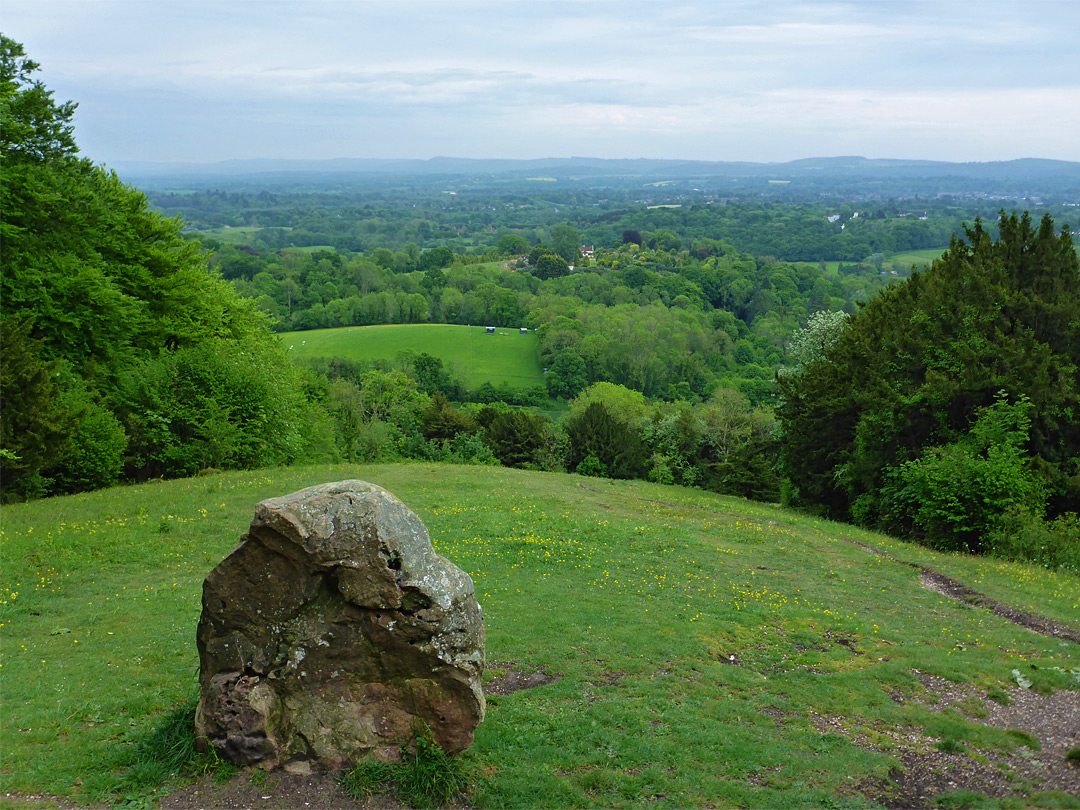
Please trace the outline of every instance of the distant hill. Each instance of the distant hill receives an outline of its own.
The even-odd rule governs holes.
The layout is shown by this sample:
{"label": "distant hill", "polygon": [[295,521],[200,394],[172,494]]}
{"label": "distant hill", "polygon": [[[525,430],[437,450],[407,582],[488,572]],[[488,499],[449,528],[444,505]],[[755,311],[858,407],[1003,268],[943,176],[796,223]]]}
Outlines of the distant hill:
{"label": "distant hill", "polygon": [[420,175],[465,175],[478,174],[524,176],[540,173],[553,177],[608,176],[661,176],[788,177],[820,175],[874,177],[969,177],[1011,179],[1072,176],[1080,177],[1080,162],[1039,159],[958,163],[922,160],[875,159],[853,156],[809,158],[782,163],[768,163],[643,159],[608,159],[579,157],[520,160],[437,157],[429,159],[370,159],[342,158],[326,160],[279,159],[243,159],[209,163],[165,163],[125,162],[112,167],[129,176],[208,175],[227,176],[290,173],[366,173]]}
{"label": "distant hill", "polygon": [[846,198],[963,195],[979,197],[1039,200],[1048,196],[1070,203],[1080,202],[1080,163],[1040,159],[959,163],[919,160],[873,159],[854,156],[809,158],[782,163],[723,162],[644,159],[607,159],[580,157],[515,160],[440,157],[424,160],[353,159],[313,160],[242,159],[211,163],[121,163],[113,167],[128,181],[147,189],[170,190],[216,189],[294,191],[359,191],[376,188],[433,188],[450,185],[457,189],[514,191],[521,194],[537,189],[542,178],[545,193],[574,187],[631,190],[663,183],[665,194],[781,194],[842,196]]}

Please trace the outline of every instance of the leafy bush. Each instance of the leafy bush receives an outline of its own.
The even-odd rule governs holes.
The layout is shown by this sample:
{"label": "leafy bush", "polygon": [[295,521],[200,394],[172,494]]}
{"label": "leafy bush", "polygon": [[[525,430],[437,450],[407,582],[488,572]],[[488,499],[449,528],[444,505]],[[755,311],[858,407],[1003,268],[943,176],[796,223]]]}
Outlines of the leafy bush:
{"label": "leafy bush", "polygon": [[607,469],[603,463],[594,455],[586,455],[576,467],[576,472],[579,474],[592,477],[607,477],[608,473]]}
{"label": "leafy bush", "polygon": [[650,461],[650,467],[647,478],[650,481],[661,484],[673,484],[675,479],[671,469],[670,458],[661,453],[654,453]]}
{"label": "leafy bush", "polygon": [[449,442],[449,453],[445,460],[452,463],[475,465],[500,466],[500,459],[496,456],[480,434],[462,433]]}
{"label": "leafy bush", "polygon": [[441,393],[436,392],[432,397],[431,404],[421,415],[421,428],[426,439],[451,439],[462,433],[475,433],[479,427],[476,421],[469,414],[455,409]]}
{"label": "leafy bush", "polygon": [[912,506],[914,522],[929,541],[946,549],[982,553],[985,538],[992,533],[1006,511],[1021,509],[1038,518],[1046,499],[1045,488],[1021,448],[1028,435],[1030,402],[1022,396],[1012,405],[1001,392],[993,406],[982,409],[968,434],[959,441],[929,449],[922,457],[901,466],[898,476],[907,489],[901,496]]}
{"label": "leafy bush", "polygon": [[487,425],[485,433],[487,443],[496,457],[505,466],[520,467],[527,463],[536,463],[540,451],[546,445],[549,435],[549,420],[544,416],[521,411],[508,411],[494,414]]}
{"label": "leafy bush", "polygon": [[117,482],[123,469],[125,451],[129,442],[123,426],[113,413],[98,403],[85,400],[86,392],[63,398],[66,404],[73,412],[78,414],[78,422],[72,431],[64,448],[60,467],[55,473],[58,486],[67,491],[74,492],[111,486]]}
{"label": "leafy bush", "polygon": [[355,452],[357,460],[368,462],[382,462],[394,460],[400,457],[398,447],[403,438],[402,432],[397,426],[378,420],[374,420],[367,423],[363,423],[359,426],[356,437]]}
{"label": "leafy bush", "polygon": [[254,341],[243,343],[220,341],[163,353],[131,370],[122,378],[118,411],[131,438],[131,469],[137,478],[191,475],[205,468],[246,468],[285,463],[297,457],[303,449],[303,437],[297,426],[305,419],[306,404],[295,372],[274,344]]}
{"label": "leafy bush", "polygon": [[1006,512],[999,520],[987,539],[985,545],[987,552],[993,556],[1008,560],[1033,562],[1052,570],[1067,570],[1080,575],[1080,517],[1075,513],[1069,513],[1049,522],[1044,521],[1025,508],[1016,506]]}

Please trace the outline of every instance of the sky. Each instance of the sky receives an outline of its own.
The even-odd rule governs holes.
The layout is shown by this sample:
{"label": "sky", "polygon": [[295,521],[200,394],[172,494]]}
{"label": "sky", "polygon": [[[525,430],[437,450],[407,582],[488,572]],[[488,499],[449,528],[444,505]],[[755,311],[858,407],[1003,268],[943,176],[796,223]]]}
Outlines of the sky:
{"label": "sky", "polygon": [[23,45],[58,101],[77,101],[76,136],[83,155],[112,167],[135,162],[206,162],[250,158],[533,158],[569,156],[775,162],[829,155],[978,162],[1033,157],[1080,161],[1080,0],[722,0],[687,2],[676,0],[143,0],[4,0],[0,31]]}

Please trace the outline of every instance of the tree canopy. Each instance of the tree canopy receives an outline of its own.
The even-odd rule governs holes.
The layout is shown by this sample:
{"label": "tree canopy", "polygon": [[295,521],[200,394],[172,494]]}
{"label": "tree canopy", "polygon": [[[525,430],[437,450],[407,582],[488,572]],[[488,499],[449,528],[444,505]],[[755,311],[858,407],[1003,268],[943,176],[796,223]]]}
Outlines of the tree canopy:
{"label": "tree canopy", "polygon": [[[945,458],[996,458],[1013,472],[1028,468],[1045,493],[1049,517],[1080,510],[1080,267],[1068,227],[1057,233],[1048,215],[1035,227],[1028,215],[1001,214],[996,240],[978,220],[928,269],[876,296],[803,367],[779,379],[785,467],[801,503],[820,507],[835,518],[851,519],[910,535],[926,534],[927,525],[911,502],[916,483],[927,481],[931,468],[941,470]],[[1014,430],[990,445],[966,438],[994,407],[1027,402]],[[1029,454],[1029,465],[1014,454]]]}
{"label": "tree canopy", "polygon": [[58,104],[53,100],[53,95],[34,75],[41,66],[27,57],[22,45],[0,33],[0,118],[5,123],[0,132],[0,152],[6,171],[13,163],[30,160],[39,161],[73,156],[77,151],[71,120],[77,105],[73,102]]}
{"label": "tree canopy", "polygon": [[[5,347],[2,358],[3,485],[5,493],[34,494],[99,485],[115,480],[125,466],[132,475],[188,474],[204,466],[247,466],[296,456],[301,442],[282,428],[282,408],[300,407],[284,356],[262,313],[208,267],[199,245],[180,238],[180,223],[152,211],[144,195],[121,182],[117,176],[78,156],[70,121],[75,104],[58,104],[34,75],[39,66],[25,56],[22,46],[5,37],[0,40],[0,110],[4,171],[0,197],[4,249],[0,261],[0,315]],[[170,447],[191,444],[178,456]]]}

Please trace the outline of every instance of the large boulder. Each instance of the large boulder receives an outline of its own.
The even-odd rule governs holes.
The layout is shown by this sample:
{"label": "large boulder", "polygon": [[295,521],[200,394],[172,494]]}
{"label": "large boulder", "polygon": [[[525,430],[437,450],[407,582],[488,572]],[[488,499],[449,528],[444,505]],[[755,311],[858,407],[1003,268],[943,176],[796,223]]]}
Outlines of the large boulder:
{"label": "large boulder", "polygon": [[484,625],[471,578],[433,550],[426,528],[416,515],[384,488],[354,480],[321,485],[259,503],[250,528],[238,547],[206,577],[197,636],[201,696],[196,719],[196,735],[231,763],[295,769],[336,769],[366,757],[392,759],[426,725],[437,744],[450,754],[468,747],[486,709],[480,681],[484,660]]}

